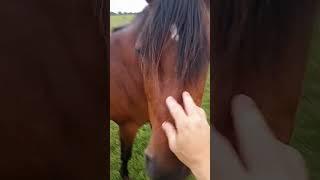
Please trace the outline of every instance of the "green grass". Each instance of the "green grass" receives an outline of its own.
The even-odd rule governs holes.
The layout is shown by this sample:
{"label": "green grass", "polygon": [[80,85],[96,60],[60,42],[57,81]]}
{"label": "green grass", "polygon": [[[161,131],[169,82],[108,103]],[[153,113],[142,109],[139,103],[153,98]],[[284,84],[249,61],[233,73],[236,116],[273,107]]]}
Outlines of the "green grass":
{"label": "green grass", "polygon": [[320,180],[320,108],[320,50],[320,23],[318,23],[315,28],[314,35],[312,39],[312,45],[310,53],[310,57],[309,62],[307,67],[307,71],[304,83],[303,96],[297,115],[297,122],[292,141],[292,145],[300,151],[303,155],[306,161],[310,176],[310,180]]}
{"label": "green grass", "polygon": [[[129,169],[130,177],[134,180],[141,180],[148,179],[145,172],[144,161],[144,150],[148,143],[150,136],[150,129],[149,125],[145,125],[140,128],[134,143],[133,148],[132,158],[129,162],[128,169]],[[110,160],[110,174],[111,180],[120,180],[121,178],[119,173],[120,165],[120,149],[118,127],[115,123],[111,121],[110,124],[110,151],[111,155]],[[121,25],[126,24],[132,20],[133,16],[127,15],[123,15],[121,16],[111,16],[110,23],[110,29]],[[210,117],[210,80],[208,77],[207,83],[205,88],[205,92],[203,100],[203,104],[202,106],[206,112],[208,117]],[[194,179],[191,176],[190,179]]]}
{"label": "green grass", "polygon": [[117,15],[115,16],[110,16],[110,30],[115,27],[116,27],[127,24],[135,17],[132,15]]}

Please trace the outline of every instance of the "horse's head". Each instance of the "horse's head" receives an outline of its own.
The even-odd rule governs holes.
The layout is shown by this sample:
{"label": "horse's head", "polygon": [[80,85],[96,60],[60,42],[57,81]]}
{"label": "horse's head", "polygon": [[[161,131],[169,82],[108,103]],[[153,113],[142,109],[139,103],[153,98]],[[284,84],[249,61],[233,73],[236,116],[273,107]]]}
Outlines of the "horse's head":
{"label": "horse's head", "polygon": [[209,65],[209,18],[209,10],[207,6],[207,1],[203,0],[148,0],[149,4],[146,8],[143,13],[145,17],[143,25],[140,29],[135,45],[136,53],[141,65],[145,93],[147,98],[149,116],[152,129],[152,135],[148,146],[145,152],[147,171],[152,179],[181,179],[188,175],[189,170],[179,161],[169,149],[167,141],[164,132],[161,128],[161,124],[165,121],[173,121],[166,106],[165,101],[166,97],[172,96],[181,102],[181,94],[186,89],[193,97],[198,105],[200,105],[202,98]]}

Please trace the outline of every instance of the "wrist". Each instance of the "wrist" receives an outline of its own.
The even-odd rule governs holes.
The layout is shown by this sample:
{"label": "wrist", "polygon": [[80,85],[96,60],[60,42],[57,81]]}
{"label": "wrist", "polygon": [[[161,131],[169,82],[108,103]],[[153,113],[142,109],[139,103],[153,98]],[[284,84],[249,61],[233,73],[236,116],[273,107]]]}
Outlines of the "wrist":
{"label": "wrist", "polygon": [[197,180],[210,180],[210,156],[208,156],[205,158],[200,162],[196,164],[194,165],[196,166],[191,167],[191,170],[194,175],[195,176]]}

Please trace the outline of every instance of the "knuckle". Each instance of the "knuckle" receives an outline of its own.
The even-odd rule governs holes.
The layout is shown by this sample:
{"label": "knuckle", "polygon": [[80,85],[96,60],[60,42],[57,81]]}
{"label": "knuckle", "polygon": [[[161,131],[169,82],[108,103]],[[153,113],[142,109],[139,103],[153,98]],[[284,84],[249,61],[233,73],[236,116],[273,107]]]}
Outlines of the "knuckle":
{"label": "knuckle", "polygon": [[193,118],[196,123],[199,123],[200,120],[201,122],[202,116],[198,114],[193,117]]}
{"label": "knuckle", "polygon": [[177,108],[171,108],[171,113],[176,114],[178,112]]}
{"label": "knuckle", "polygon": [[184,129],[188,129],[190,126],[190,122],[186,122],[188,123],[184,123],[183,126]]}

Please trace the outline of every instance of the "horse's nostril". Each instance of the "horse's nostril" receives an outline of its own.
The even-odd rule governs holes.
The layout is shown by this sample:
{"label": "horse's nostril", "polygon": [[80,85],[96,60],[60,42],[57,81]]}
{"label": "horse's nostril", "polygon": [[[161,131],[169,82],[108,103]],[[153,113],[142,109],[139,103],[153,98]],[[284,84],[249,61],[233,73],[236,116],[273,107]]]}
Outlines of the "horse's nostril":
{"label": "horse's nostril", "polygon": [[150,156],[146,154],[145,157],[146,163],[148,166],[151,160]]}
{"label": "horse's nostril", "polygon": [[147,173],[150,177],[153,177],[154,176],[154,172],[155,168],[154,170],[154,165],[152,161],[152,157],[150,155],[146,154],[145,155],[145,162]]}

